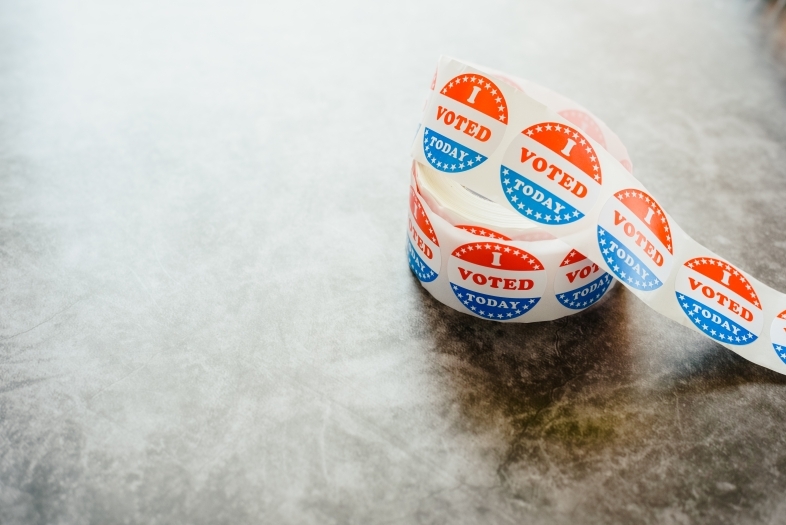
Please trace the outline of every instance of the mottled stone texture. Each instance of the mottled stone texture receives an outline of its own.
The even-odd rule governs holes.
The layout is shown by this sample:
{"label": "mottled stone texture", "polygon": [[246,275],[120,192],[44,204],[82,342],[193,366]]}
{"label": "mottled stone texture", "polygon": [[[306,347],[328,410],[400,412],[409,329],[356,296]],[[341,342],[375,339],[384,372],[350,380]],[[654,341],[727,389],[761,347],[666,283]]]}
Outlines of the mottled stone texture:
{"label": "mottled stone texture", "polygon": [[776,288],[786,291],[786,72],[782,34],[758,1],[652,0],[434,2],[85,1],[0,1],[0,524],[424,523],[707,524],[786,523],[786,377],[772,373],[655,314],[622,288],[581,316],[537,325],[498,325],[448,310],[425,293],[407,269],[404,247],[409,148],[438,55],[445,52],[531,78],[580,101],[603,117],[628,144],[639,178],[692,236]]}

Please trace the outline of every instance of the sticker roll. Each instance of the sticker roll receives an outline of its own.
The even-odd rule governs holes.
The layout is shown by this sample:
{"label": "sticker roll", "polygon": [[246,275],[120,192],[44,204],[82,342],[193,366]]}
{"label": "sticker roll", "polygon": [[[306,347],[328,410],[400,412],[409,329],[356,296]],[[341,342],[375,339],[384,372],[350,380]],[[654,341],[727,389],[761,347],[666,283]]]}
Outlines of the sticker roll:
{"label": "sticker roll", "polygon": [[504,322],[531,322],[552,320],[579,312],[598,302],[615,283],[613,277],[576,250],[529,222],[449,181],[439,180],[439,175],[413,162],[409,201],[407,252],[411,269],[424,286],[437,300],[459,311],[486,319]]}
{"label": "sticker roll", "polygon": [[621,140],[599,119],[574,102],[534,83],[447,57],[441,58],[411,151],[413,159],[409,205],[408,253],[411,270],[433,296],[451,308],[486,319],[505,322],[532,322],[550,320],[576,313],[599,302],[617,280],[658,313],[698,332],[755,363],[786,374],[786,295],[770,288],[690,238],[633,175],[633,166]]}

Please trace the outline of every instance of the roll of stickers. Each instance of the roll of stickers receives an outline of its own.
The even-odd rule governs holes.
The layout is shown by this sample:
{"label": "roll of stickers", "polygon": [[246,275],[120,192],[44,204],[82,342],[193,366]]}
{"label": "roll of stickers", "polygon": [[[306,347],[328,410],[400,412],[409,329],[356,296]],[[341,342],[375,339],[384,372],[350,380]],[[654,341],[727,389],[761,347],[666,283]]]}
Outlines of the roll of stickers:
{"label": "roll of stickers", "polygon": [[473,195],[460,186],[452,187],[427,168],[414,164],[410,192],[408,251],[410,267],[426,289],[441,302],[453,308],[475,316],[498,321],[527,322],[551,320],[583,310],[601,299],[615,282],[611,276],[574,249],[540,229],[513,216],[506,225],[505,217],[493,217],[495,211],[507,212],[489,201],[484,208],[482,198]]}
{"label": "roll of stickers", "polygon": [[408,253],[410,266],[424,287],[440,302],[470,315],[502,322],[532,322],[556,319],[593,306],[618,281],[657,312],[712,339],[753,362],[786,374],[786,295],[769,288],[689,237],[632,174],[632,164],[623,143],[603,122],[572,101],[535,84],[444,56],[440,61],[412,150],[413,161],[409,205]]}

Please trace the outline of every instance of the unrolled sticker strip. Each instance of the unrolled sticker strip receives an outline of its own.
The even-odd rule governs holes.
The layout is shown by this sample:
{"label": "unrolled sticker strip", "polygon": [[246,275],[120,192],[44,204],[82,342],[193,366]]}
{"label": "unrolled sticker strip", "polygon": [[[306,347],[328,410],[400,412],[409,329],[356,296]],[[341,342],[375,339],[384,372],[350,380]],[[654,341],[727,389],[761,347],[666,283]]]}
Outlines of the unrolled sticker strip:
{"label": "unrolled sticker strip", "polygon": [[[786,296],[770,288],[690,238],[632,174],[632,165],[620,140],[605,124],[576,103],[529,82],[443,56],[441,60],[412,150],[413,164],[410,203],[408,249],[411,267],[426,289],[440,301],[460,311],[495,321],[528,322],[554,319],[580,311],[597,302],[617,280],[656,311],[699,332],[756,363],[786,374]],[[441,198],[448,184],[458,185],[518,216],[527,226],[500,229],[478,218],[468,221]],[[535,230],[553,240],[529,240]]]}

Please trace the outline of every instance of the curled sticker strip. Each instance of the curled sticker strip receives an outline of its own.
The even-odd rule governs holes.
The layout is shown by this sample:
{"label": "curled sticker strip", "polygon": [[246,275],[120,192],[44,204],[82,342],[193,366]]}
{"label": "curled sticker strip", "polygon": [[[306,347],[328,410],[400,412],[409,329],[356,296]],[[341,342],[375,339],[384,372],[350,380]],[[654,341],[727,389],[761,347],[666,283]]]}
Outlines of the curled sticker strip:
{"label": "curled sticker strip", "polygon": [[753,362],[786,374],[786,295],[769,288],[689,237],[632,174],[632,164],[623,143],[606,125],[581,106],[536,84],[448,58],[442,57],[412,150],[413,162],[410,201],[408,248],[411,269],[429,292],[446,305],[474,316],[505,322],[530,322],[554,319],[575,313],[596,303],[618,281],[656,311],[707,336]]}

